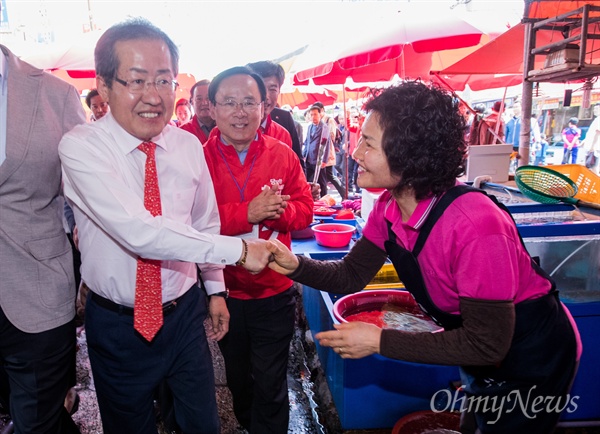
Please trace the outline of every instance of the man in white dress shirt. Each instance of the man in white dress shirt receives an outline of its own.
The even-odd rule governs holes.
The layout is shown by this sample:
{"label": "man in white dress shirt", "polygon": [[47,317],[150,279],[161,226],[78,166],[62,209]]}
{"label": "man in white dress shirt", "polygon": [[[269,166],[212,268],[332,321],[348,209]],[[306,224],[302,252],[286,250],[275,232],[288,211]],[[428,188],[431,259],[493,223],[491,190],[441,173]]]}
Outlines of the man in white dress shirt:
{"label": "man in white dress shirt", "polygon": [[[65,195],[72,205],[79,230],[79,246],[82,256],[82,278],[91,290],[86,307],[86,330],[90,359],[105,434],[156,433],[153,409],[153,391],[164,378],[174,395],[176,421],[185,433],[219,433],[219,428],[212,363],[203,323],[207,313],[206,295],[196,284],[198,263],[209,299],[208,310],[212,326],[206,332],[218,341],[228,330],[229,316],[224,298],[227,294],[222,271],[225,265],[236,264],[257,272],[265,266],[269,256],[264,242],[220,236],[220,221],[212,183],[201,146],[196,137],[168,124],[173,112],[178,68],[178,50],[169,37],[145,20],[137,19],[113,26],[103,34],[94,50],[99,93],[110,104],[111,112],[97,122],[76,128],[62,139],[59,150],[64,172]],[[140,278],[140,261],[159,264],[158,280],[163,304],[151,321],[161,318],[157,330],[147,336],[139,326],[137,318],[149,304],[138,308],[142,284],[150,285],[151,277]],[[139,148],[142,143],[155,149],[156,164],[153,176],[147,165],[152,157]],[[159,198],[148,190],[148,181],[158,177]],[[158,201],[159,212],[151,211]]]}

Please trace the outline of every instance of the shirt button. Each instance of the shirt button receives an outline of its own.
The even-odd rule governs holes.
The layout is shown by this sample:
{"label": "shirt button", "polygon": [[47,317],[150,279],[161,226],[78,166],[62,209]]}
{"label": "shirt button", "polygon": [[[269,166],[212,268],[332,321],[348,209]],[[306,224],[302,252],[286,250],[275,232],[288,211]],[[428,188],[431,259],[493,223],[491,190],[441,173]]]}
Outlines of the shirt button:
{"label": "shirt button", "polygon": [[227,262],[225,258],[223,258],[220,260],[221,264],[226,264]]}

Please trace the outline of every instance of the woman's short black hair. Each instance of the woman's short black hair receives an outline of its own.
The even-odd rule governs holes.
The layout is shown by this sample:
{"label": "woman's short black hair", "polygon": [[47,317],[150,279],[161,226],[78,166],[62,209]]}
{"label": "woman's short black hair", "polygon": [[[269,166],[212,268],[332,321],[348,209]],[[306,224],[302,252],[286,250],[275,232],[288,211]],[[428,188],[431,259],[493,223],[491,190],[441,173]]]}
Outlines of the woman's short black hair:
{"label": "woman's short black hair", "polygon": [[457,101],[450,93],[434,85],[428,86],[418,81],[410,81],[385,89],[366,104],[366,111],[377,114],[378,123],[382,131],[382,146],[392,174],[399,176],[400,180],[394,190],[396,194],[412,189],[418,201],[432,194],[439,194],[445,192],[455,184],[456,178],[464,174],[467,146],[464,140],[465,120],[460,114]]}
{"label": "woman's short black hair", "polygon": [[116,42],[143,39],[153,39],[163,41],[167,46],[170,53],[172,65],[172,71],[175,76],[178,74],[179,54],[178,48],[172,40],[160,29],[144,18],[133,18],[114,25],[104,32],[97,43],[94,51],[96,76],[102,77],[109,88],[112,88],[112,83],[119,67],[119,60],[115,51]]}

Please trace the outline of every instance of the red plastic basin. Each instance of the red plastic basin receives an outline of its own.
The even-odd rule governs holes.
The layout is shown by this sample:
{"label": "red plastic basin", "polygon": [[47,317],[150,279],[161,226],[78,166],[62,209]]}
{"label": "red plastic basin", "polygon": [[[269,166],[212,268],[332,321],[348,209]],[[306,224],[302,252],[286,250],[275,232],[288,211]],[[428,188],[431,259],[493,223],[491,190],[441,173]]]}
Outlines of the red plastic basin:
{"label": "red plastic basin", "polygon": [[340,322],[347,322],[346,317],[363,312],[375,310],[380,310],[382,306],[388,303],[402,306],[413,307],[417,306],[415,300],[408,291],[383,289],[384,290],[365,290],[344,296],[335,302],[333,308],[333,316]]}
{"label": "red plastic basin", "polygon": [[337,223],[322,223],[324,224],[319,224],[312,227],[317,243],[323,246],[330,247],[343,247],[349,245],[353,232],[355,231],[355,227],[350,225]]}

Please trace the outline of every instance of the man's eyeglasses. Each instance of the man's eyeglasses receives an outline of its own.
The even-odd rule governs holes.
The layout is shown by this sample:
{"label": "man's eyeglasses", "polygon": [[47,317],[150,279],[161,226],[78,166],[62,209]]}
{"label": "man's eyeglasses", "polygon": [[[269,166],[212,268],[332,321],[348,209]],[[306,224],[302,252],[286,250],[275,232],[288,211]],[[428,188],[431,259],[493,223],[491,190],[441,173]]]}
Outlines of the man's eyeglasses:
{"label": "man's eyeglasses", "polygon": [[178,81],[173,80],[163,79],[158,79],[154,81],[146,81],[142,79],[135,79],[126,81],[115,77],[114,80],[118,83],[126,87],[131,94],[140,94],[146,91],[151,85],[155,87],[159,93],[169,93],[175,91],[179,85]]}
{"label": "man's eyeglasses", "polygon": [[230,99],[221,102],[217,102],[217,104],[227,110],[232,112],[240,109],[247,113],[253,112],[258,109],[258,108],[262,102],[258,102],[251,100],[247,100],[240,103]]}

